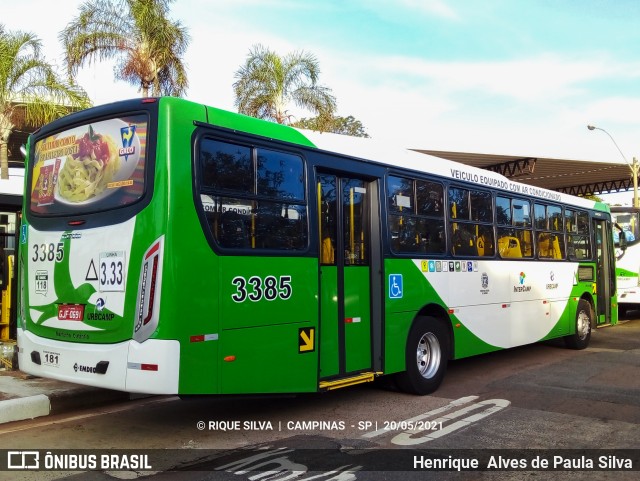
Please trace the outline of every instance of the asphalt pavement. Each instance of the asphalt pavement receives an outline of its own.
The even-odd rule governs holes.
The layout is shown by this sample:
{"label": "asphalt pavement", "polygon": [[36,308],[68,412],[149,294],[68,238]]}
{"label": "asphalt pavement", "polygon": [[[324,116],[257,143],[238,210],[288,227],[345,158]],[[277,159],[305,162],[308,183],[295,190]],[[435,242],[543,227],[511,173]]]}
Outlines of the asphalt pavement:
{"label": "asphalt pavement", "polygon": [[[91,408],[107,404],[126,401],[141,396],[124,392],[87,386],[29,375],[17,370],[17,355],[14,359],[13,369],[8,368],[6,363],[0,364],[0,424],[28,419],[71,411]],[[634,318],[638,317],[636,312]]]}

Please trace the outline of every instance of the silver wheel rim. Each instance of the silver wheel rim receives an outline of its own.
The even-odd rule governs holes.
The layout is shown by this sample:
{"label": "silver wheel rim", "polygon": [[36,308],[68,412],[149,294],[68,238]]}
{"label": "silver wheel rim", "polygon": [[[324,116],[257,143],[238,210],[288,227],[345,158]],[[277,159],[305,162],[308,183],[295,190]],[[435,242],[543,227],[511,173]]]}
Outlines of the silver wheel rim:
{"label": "silver wheel rim", "polygon": [[576,326],[578,336],[580,340],[584,340],[589,333],[590,329],[590,320],[588,315],[584,311],[580,311],[577,317]]}
{"label": "silver wheel rim", "polygon": [[420,374],[423,378],[428,379],[432,378],[438,370],[441,362],[441,356],[442,354],[440,344],[437,337],[433,333],[429,332],[422,335],[418,343],[417,350],[417,367]]}

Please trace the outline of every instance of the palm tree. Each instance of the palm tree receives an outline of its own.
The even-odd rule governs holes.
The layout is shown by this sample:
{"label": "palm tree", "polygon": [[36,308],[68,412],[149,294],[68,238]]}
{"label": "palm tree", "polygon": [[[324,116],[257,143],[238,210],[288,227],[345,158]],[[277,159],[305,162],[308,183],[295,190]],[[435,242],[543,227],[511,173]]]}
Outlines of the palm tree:
{"label": "palm tree", "polygon": [[85,92],[72,82],[66,82],[58,77],[50,64],[46,62],[41,53],[41,42],[34,34],[21,32],[12,32],[5,29],[4,25],[0,24],[0,178],[8,180],[8,139],[15,126],[13,121],[16,110],[21,109],[24,113],[25,120],[28,125],[37,125],[49,122],[73,110],[90,107],[90,102]]}
{"label": "palm tree", "polygon": [[188,83],[182,56],[186,50],[189,40],[187,29],[178,21],[174,22],[167,18],[169,6],[174,0],[90,0],[80,6],[80,14],[58,35],[65,49],[65,60],[69,74],[74,75],[85,62],[116,58],[115,78],[139,86],[144,97],[150,94],[155,96],[164,95],[181,96],[185,93]]}
{"label": "palm tree", "polygon": [[303,52],[295,52],[282,57],[261,45],[256,45],[250,51],[245,63],[235,74],[236,81],[233,85],[236,99],[235,103],[240,113],[255,117],[274,121],[281,124],[291,124],[291,116],[286,108],[292,103],[321,116],[331,116],[336,108],[336,99],[331,94],[331,89],[317,84],[320,71],[317,59],[311,54]]}

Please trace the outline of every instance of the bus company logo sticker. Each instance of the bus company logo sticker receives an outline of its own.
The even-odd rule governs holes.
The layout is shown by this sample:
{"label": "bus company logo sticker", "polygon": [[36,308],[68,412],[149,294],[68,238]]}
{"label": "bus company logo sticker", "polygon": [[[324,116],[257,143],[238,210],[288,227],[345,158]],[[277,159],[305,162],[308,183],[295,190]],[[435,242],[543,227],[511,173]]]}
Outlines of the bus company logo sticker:
{"label": "bus company logo sticker", "polygon": [[124,157],[126,162],[128,160],[128,156],[135,154],[135,147],[132,145],[136,130],[136,125],[130,125],[125,127],[121,127],[120,130],[121,139],[123,147],[119,149],[119,155]]}
{"label": "bus company logo sticker", "polygon": [[98,298],[95,306],[97,311],[99,312],[103,310],[105,306],[106,303],[104,299],[102,298]]}
{"label": "bus company logo sticker", "polygon": [[44,270],[37,270],[35,274],[35,293],[40,294],[46,296],[48,292],[48,271]]}
{"label": "bus company logo sticker", "polygon": [[550,275],[549,276],[550,282],[546,284],[546,289],[551,290],[557,289],[559,285],[557,282],[553,282],[555,281],[555,275],[553,271],[550,271]]}
{"label": "bus company logo sticker", "polygon": [[484,295],[485,295],[489,293],[489,277],[487,273],[483,272],[481,276],[481,283],[482,289],[479,291]]}
{"label": "bus company logo sticker", "polygon": [[103,312],[106,306],[106,302],[104,298],[98,298],[95,305],[95,309],[93,313],[87,313],[87,320],[92,321],[111,321],[115,318],[115,314],[110,312]]}
{"label": "bus company logo sticker", "polygon": [[403,278],[402,274],[389,274],[389,299],[399,299],[403,297]]}
{"label": "bus company logo sticker", "polygon": [[73,367],[75,372],[79,372],[92,373],[94,374],[98,372],[95,366],[88,366],[79,364],[76,362]]}
{"label": "bus company logo sticker", "polygon": [[428,266],[429,272],[435,272],[436,270],[435,261],[428,261]]}
{"label": "bus company logo sticker", "polygon": [[442,261],[437,261],[435,262],[436,272],[441,272],[442,270]]}
{"label": "bus company logo sticker", "polygon": [[526,292],[530,292],[532,288],[533,287],[529,285],[525,285],[526,274],[524,272],[520,272],[519,277],[519,283],[518,285],[514,285],[514,291],[512,292],[522,293]]}
{"label": "bus company logo sticker", "polygon": [[466,271],[469,272],[473,272],[473,262],[469,261],[466,264]]}
{"label": "bus company logo sticker", "polygon": [[457,272],[461,272],[461,262],[459,261],[455,261],[455,271]]}

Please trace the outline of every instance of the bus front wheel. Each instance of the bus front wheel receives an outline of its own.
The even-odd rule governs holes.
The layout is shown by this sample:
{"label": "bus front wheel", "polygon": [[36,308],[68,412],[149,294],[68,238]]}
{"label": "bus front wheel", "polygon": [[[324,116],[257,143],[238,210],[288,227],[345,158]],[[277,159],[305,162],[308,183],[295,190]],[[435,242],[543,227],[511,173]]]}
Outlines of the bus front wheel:
{"label": "bus front wheel", "polygon": [[406,348],[406,372],[398,373],[396,381],[399,387],[405,392],[421,395],[430,394],[438,388],[442,381],[446,370],[450,349],[450,343],[448,331],[442,322],[432,317],[420,317],[415,320],[409,332]]}
{"label": "bus front wheel", "polygon": [[570,348],[578,350],[585,349],[588,345],[590,341],[592,316],[592,309],[590,303],[583,299],[578,302],[575,321],[575,333],[571,335],[564,337],[565,345]]}

